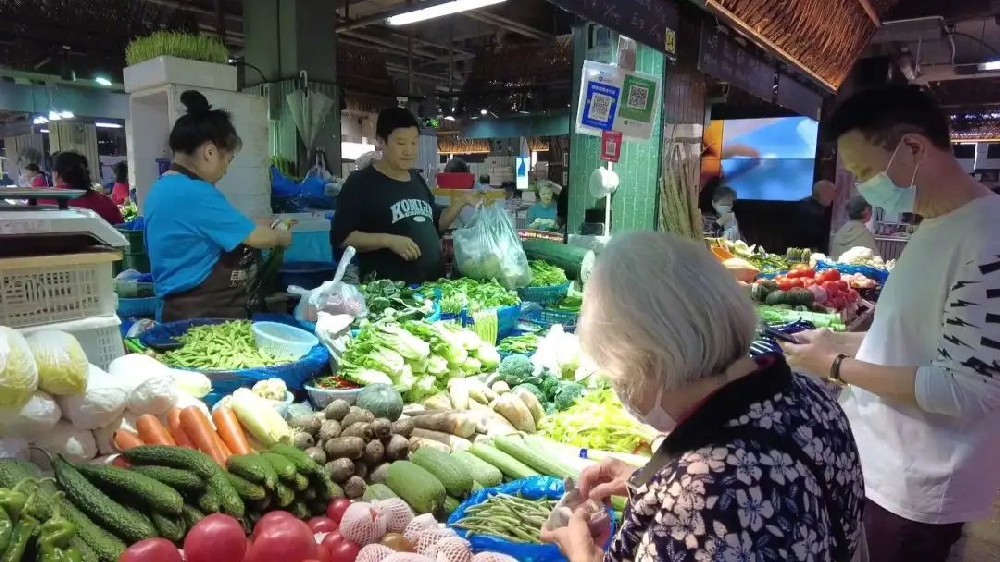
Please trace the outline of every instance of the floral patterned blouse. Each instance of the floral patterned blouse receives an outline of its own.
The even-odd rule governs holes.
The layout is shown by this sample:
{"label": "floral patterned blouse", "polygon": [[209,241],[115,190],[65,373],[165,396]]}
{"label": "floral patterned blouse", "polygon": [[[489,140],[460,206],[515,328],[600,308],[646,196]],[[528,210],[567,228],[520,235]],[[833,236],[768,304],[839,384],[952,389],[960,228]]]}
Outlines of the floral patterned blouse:
{"label": "floral patterned blouse", "polygon": [[629,500],[621,528],[605,558],[606,562],[683,561],[762,562],[777,561],[848,561],[858,545],[861,534],[864,490],[858,453],[845,414],[819,382],[792,373],[781,356],[759,357],[760,371],[731,383],[713,395],[666,438],[649,464],[638,471],[629,484]]}

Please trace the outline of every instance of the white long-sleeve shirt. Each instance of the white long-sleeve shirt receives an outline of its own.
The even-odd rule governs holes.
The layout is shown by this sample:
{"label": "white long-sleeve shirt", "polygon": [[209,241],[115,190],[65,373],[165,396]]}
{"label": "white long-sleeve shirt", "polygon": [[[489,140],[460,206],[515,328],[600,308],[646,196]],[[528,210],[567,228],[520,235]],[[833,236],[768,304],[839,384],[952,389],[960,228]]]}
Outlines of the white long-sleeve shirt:
{"label": "white long-sleeve shirt", "polygon": [[889,511],[913,521],[934,524],[965,522],[989,517],[1000,485],[1000,197],[991,195],[974,201],[942,217],[924,221],[908,243],[879,299],[873,323],[856,356],[859,360],[879,365],[917,367],[915,392],[918,408],[890,402],[859,388],[849,387],[840,397],[859,447],[868,498]]}

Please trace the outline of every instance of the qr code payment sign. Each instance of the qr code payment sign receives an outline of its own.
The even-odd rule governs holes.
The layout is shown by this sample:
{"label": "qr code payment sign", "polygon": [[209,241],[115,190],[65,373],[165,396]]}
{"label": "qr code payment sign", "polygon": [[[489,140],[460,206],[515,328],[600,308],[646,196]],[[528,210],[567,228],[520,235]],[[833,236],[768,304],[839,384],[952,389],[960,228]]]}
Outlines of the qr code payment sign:
{"label": "qr code payment sign", "polygon": [[595,93],[592,97],[587,117],[593,121],[606,122],[611,119],[611,113],[614,102],[614,98],[603,94]]}
{"label": "qr code payment sign", "polygon": [[644,110],[649,106],[649,97],[650,91],[648,87],[640,85],[632,85],[629,90],[626,103],[626,107],[631,109]]}

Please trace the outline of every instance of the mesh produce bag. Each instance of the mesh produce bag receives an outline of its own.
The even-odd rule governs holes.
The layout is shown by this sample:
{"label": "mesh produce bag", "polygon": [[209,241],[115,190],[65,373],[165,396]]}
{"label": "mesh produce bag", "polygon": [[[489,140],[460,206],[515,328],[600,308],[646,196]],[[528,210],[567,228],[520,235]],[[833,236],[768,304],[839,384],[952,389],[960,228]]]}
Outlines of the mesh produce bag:
{"label": "mesh produce bag", "polygon": [[504,554],[492,552],[482,552],[474,555],[472,561],[473,562],[518,562],[517,559],[511,556]]}
{"label": "mesh produce bag", "polygon": [[415,545],[418,539],[425,531],[438,528],[437,522],[432,514],[423,514],[413,518],[403,530],[403,535],[411,544]]}
{"label": "mesh produce bag", "polygon": [[387,557],[383,562],[437,562],[433,559],[416,553],[396,552]]}
{"label": "mesh produce bag", "polygon": [[345,538],[361,546],[372,544],[382,539],[386,533],[386,520],[382,515],[381,511],[372,504],[367,502],[354,502],[344,513],[339,529],[340,534]]}
{"label": "mesh produce bag", "polygon": [[356,559],[356,562],[382,562],[395,552],[391,549],[381,544],[370,544],[363,547],[360,551]]}
{"label": "mesh produce bag", "polygon": [[456,536],[454,531],[447,529],[438,528],[434,529],[425,530],[417,537],[416,541],[410,541],[414,548],[419,554],[434,557],[438,543],[444,539]]}
{"label": "mesh produce bag", "polygon": [[437,562],[473,562],[473,555],[469,542],[459,537],[447,537],[440,540],[435,547],[431,556],[433,556]]}
{"label": "mesh produce bag", "polygon": [[386,523],[387,532],[403,532],[414,518],[414,513],[408,504],[403,500],[395,498],[375,502],[376,508],[381,511],[383,517]]}

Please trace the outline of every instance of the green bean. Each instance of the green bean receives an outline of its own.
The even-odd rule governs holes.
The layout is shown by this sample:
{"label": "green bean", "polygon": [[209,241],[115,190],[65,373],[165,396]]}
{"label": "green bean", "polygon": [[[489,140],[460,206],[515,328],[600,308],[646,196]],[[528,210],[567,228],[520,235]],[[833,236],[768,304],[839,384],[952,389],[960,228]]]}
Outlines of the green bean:
{"label": "green bean", "polygon": [[285,357],[276,357],[257,349],[250,322],[244,321],[232,321],[221,324],[195,327],[177,339],[183,344],[181,348],[164,354],[163,359],[167,365],[192,369],[217,370],[233,370],[281,365],[291,363],[292,359]]}

